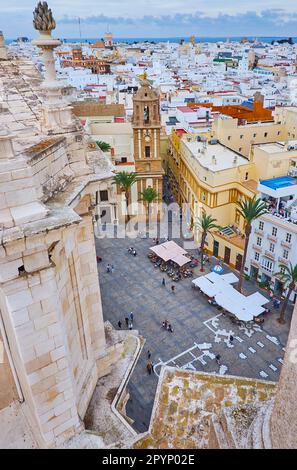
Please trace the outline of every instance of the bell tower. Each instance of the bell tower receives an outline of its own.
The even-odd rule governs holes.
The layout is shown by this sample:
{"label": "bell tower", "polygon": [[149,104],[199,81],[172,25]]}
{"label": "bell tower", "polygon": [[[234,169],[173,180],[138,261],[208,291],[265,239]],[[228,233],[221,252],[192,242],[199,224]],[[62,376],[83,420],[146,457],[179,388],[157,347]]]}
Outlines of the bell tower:
{"label": "bell tower", "polygon": [[138,175],[138,194],[148,187],[153,187],[159,194],[160,201],[162,199],[163,185],[163,172],[160,150],[160,133],[161,129],[160,106],[159,96],[145,75],[140,87],[133,97],[133,117],[132,121],[133,133],[134,150],[135,170]]}

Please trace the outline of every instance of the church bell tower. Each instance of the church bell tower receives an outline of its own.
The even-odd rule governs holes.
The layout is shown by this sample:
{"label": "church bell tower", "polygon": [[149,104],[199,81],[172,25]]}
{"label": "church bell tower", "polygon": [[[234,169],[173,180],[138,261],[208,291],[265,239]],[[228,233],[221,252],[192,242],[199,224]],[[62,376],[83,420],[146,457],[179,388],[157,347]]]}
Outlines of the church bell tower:
{"label": "church bell tower", "polygon": [[135,170],[138,176],[138,194],[148,187],[154,188],[159,194],[160,201],[162,198],[162,185],[164,172],[162,168],[160,149],[160,133],[161,129],[160,106],[160,101],[157,93],[145,76],[141,83],[140,87],[133,97],[133,117],[132,122],[133,132],[134,150]]}

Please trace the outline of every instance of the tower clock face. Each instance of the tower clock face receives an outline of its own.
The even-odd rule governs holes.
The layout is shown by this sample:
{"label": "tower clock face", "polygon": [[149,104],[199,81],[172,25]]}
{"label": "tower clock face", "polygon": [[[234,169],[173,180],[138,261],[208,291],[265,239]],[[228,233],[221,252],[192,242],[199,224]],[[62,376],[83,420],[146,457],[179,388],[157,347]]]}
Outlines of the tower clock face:
{"label": "tower clock face", "polygon": [[146,135],[145,138],[145,142],[150,142],[151,139],[149,135]]}

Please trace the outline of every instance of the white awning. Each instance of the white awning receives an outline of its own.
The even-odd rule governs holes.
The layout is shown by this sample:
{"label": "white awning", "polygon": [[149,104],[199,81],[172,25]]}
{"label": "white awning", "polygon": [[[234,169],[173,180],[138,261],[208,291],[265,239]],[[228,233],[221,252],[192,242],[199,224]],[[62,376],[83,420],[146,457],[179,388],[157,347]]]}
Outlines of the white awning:
{"label": "white awning", "polygon": [[238,282],[239,280],[235,274],[231,272],[226,274],[220,275],[220,277],[229,284],[232,284]]}
{"label": "white awning", "polygon": [[187,257],[183,255],[179,254],[170,260],[172,260],[172,261],[180,266],[182,266],[190,262],[191,260]]}
{"label": "white awning", "polygon": [[196,286],[200,288],[202,292],[203,292],[208,296],[213,298],[218,291],[214,284],[209,281],[209,280],[204,277],[206,276],[202,276],[192,281]]}

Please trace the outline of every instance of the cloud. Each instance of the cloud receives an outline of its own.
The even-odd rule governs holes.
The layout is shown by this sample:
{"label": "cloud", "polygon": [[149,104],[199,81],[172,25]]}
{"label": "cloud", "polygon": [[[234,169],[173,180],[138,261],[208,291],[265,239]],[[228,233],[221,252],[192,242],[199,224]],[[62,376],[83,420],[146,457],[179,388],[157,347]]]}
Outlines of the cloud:
{"label": "cloud", "polygon": [[[267,36],[278,36],[282,37],[295,36],[297,29],[297,3],[286,0],[286,9],[279,8],[279,0],[242,0],[238,2],[227,0],[212,0],[211,5],[209,0],[199,0],[199,8],[197,12],[197,0],[189,0],[185,3],[180,0],[132,0],[110,0],[104,3],[97,0],[70,0],[51,0],[49,2],[57,22],[56,36],[74,38],[79,36],[78,29],[78,16],[80,16],[82,34],[84,38],[101,38],[108,25],[115,37],[158,37],[189,36],[194,33],[197,37]],[[20,7],[20,0],[10,0],[9,4],[1,11],[0,28],[4,30],[5,37],[13,37],[24,35],[32,37],[36,35],[32,26],[32,12],[37,0],[23,1]],[[253,9],[245,11],[246,4]],[[255,7],[260,4],[262,11]],[[0,0],[0,8],[2,3],[7,0]],[[263,9],[267,4],[270,8]]]}
{"label": "cloud", "polygon": [[[122,27],[128,25],[132,25],[141,32],[141,28],[147,28],[152,27],[156,30],[160,29],[160,33],[165,32],[165,36],[170,32],[182,32],[182,34],[191,34],[194,28],[199,34],[211,36],[213,35],[222,36],[226,34],[230,36],[239,35],[251,35],[256,34],[267,35],[290,34],[294,34],[297,29],[297,13],[290,13],[283,9],[277,8],[263,11],[258,13],[254,11],[249,11],[232,15],[224,13],[219,13],[215,16],[209,16],[204,12],[198,11],[192,14],[184,13],[178,13],[170,15],[145,15],[140,18],[126,18],[121,16],[93,15],[81,19],[82,24],[87,25],[112,25]],[[58,20],[60,25],[66,24],[71,25],[77,24],[77,17],[73,17],[65,15]]]}

